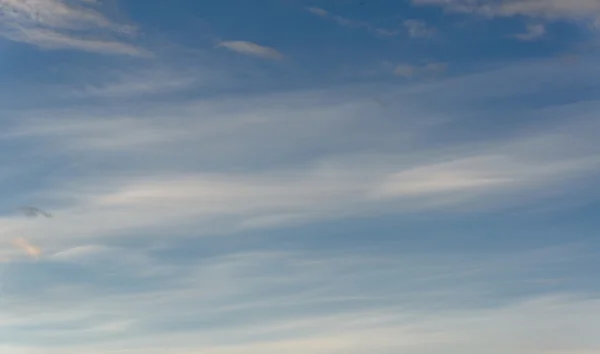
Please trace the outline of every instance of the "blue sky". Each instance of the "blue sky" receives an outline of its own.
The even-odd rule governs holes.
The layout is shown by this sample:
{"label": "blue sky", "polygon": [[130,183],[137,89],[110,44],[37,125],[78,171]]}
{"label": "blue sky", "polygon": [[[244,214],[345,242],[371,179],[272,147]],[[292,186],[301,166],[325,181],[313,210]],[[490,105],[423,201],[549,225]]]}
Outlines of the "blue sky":
{"label": "blue sky", "polygon": [[[317,0],[203,1],[181,0],[0,0],[0,242],[0,354],[101,354],[376,353],[590,354],[600,352],[600,289],[598,285],[600,212],[600,67],[599,60],[600,3],[596,0]],[[53,215],[28,218],[19,208],[33,205]]]}

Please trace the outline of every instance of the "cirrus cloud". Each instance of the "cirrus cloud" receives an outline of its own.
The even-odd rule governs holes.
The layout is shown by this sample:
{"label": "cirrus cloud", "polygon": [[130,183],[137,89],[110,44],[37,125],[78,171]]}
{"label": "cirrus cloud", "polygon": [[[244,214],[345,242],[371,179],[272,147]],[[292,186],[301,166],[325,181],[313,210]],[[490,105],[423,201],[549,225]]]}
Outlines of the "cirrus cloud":
{"label": "cirrus cloud", "polygon": [[113,22],[97,10],[99,5],[94,2],[84,1],[77,2],[62,0],[0,0],[0,36],[12,41],[25,43],[46,49],[73,49],[96,53],[135,56],[150,56],[148,52],[130,43],[127,39],[135,36],[137,30],[134,26]]}
{"label": "cirrus cloud", "polygon": [[233,41],[224,41],[218,44],[219,47],[222,47],[232,51],[247,55],[265,59],[276,60],[280,60],[284,59],[284,55],[276,49],[264,46],[248,41],[235,40]]}
{"label": "cirrus cloud", "polygon": [[583,21],[587,22],[595,26],[600,26],[600,2],[596,0],[484,0],[412,0],[413,3],[419,5],[439,5],[450,11],[465,13],[471,13],[485,16],[496,17],[505,17],[522,16],[539,19],[554,20]]}

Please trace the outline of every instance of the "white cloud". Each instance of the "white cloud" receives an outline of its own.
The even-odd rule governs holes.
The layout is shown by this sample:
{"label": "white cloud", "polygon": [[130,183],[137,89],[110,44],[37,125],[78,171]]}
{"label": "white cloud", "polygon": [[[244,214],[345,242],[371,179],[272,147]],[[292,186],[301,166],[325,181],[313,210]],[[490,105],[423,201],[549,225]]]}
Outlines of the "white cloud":
{"label": "white cloud", "polygon": [[[486,211],[507,205],[521,205],[557,192],[567,195],[596,181],[600,172],[598,136],[600,102],[593,99],[566,104],[553,101],[545,108],[533,107],[519,108],[520,98],[597,83],[596,66],[564,69],[540,61],[515,67],[408,87],[376,84],[285,93],[245,95],[196,99],[194,83],[173,86],[189,88],[190,95],[140,101],[112,100],[110,105],[85,101],[31,110],[5,111],[0,142],[3,169],[17,169],[21,173],[7,183],[5,200],[47,208],[56,217],[31,219],[4,214],[0,219],[0,242],[6,244],[20,235],[22,249],[40,257],[35,264],[14,256],[19,249],[0,248],[2,296],[0,353],[21,354],[156,354],[321,353],[518,354],[578,354],[599,352],[600,302],[596,295],[567,295],[548,290],[548,285],[562,281],[556,269],[565,270],[590,254],[565,247],[531,252],[451,253],[418,254],[395,249],[393,255],[336,247],[337,251],[273,251],[274,244],[254,244],[255,249],[217,255],[211,235],[334,218],[422,211]],[[148,86],[146,76],[136,80],[133,71],[131,77],[88,87],[85,97],[127,97],[171,90],[172,85]],[[443,63],[426,63],[415,68],[418,74],[446,70]],[[248,243],[229,235],[225,249]],[[383,107],[372,104],[373,95],[391,102]],[[505,131],[485,124],[502,119]],[[596,197],[590,188],[585,198]]]}
{"label": "white cloud", "polygon": [[152,173],[150,177],[127,175],[127,168],[116,178],[86,178],[57,187],[45,198],[70,201],[68,207],[52,212],[57,216],[51,222],[33,223],[25,219],[4,218],[1,238],[20,233],[38,242],[52,235],[55,242],[71,242],[76,239],[103,237],[107,235],[158,232],[178,225],[179,232],[185,233],[187,229],[181,226],[193,221],[195,232],[233,232],[250,228],[275,226],[344,216],[411,211],[435,208],[476,208],[480,210],[514,197],[522,200],[528,196],[544,195],[545,188],[562,189],[565,181],[594,172],[597,161],[594,148],[579,156],[536,156],[535,151],[559,151],[574,143],[572,139],[559,140],[548,133],[462,151],[439,151],[435,160],[423,153],[419,163],[406,161],[407,156],[346,156],[345,161],[333,158],[311,167],[279,169],[239,174],[209,173]]}
{"label": "white cloud", "polygon": [[268,47],[259,45],[255,43],[246,41],[226,41],[219,43],[219,46],[243,54],[257,57],[265,59],[278,60],[284,59],[284,55],[275,49]]}
{"label": "white cloud", "polygon": [[14,41],[26,43],[49,49],[76,49],[96,53],[141,56],[148,56],[149,53],[135,46],[124,41],[121,37],[131,37],[135,35],[135,27],[114,23],[90,6],[94,3],[75,2],[60,0],[0,0],[0,36]]}
{"label": "white cloud", "polygon": [[528,25],[526,28],[526,32],[515,35],[516,38],[523,41],[531,41],[536,40],[545,36],[546,32],[546,28],[544,25],[540,24],[531,24],[533,25]]}
{"label": "white cloud", "polygon": [[385,197],[435,194],[452,192],[475,191],[480,188],[484,190],[491,188],[499,188],[520,182],[510,172],[505,175],[501,172],[508,167],[500,156],[482,156],[474,159],[467,159],[443,163],[438,165],[426,166],[401,172],[390,177],[388,181],[384,183],[378,193]]}
{"label": "white cloud", "polygon": [[6,37],[12,40],[35,45],[42,48],[51,49],[76,49],[91,52],[105,54],[114,54],[138,56],[148,56],[151,54],[143,50],[132,45],[113,40],[105,40],[78,38],[73,36],[46,29],[40,29],[33,28],[29,29],[22,29],[19,33],[6,35]]}
{"label": "white cloud", "polygon": [[135,30],[129,26],[115,24],[96,11],[88,7],[78,6],[74,3],[60,0],[1,0],[0,4],[2,11],[2,15],[6,20],[19,24],[31,24],[44,27],[64,29],[87,29],[99,27],[108,29],[112,31],[126,33],[131,33]]}
{"label": "white cloud", "polygon": [[436,32],[435,28],[429,26],[424,21],[413,19],[405,20],[403,24],[407,30],[410,37],[417,38],[426,38],[434,36]]}
{"label": "white cloud", "polygon": [[502,0],[498,1],[490,0],[412,0],[414,4],[421,5],[440,5],[451,11],[467,13],[473,13],[486,16],[497,17],[525,16],[538,19],[555,20],[582,21],[590,23],[594,25],[600,25],[600,3],[596,0]]}
{"label": "white cloud", "polygon": [[[460,119],[473,115],[469,102],[509,99],[539,91],[534,79],[554,71],[552,87],[567,88],[579,80],[577,74],[561,75],[558,64],[536,62],[510,69],[400,88],[379,90],[393,99],[383,110],[369,99],[378,89],[370,85],[339,90],[333,89],[198,101],[148,102],[144,105],[123,103],[110,107],[85,106],[69,109],[47,109],[10,115],[1,143],[23,143],[23,154],[38,157],[35,161],[73,161],[69,172],[42,183],[25,196],[27,205],[39,205],[57,217],[51,220],[31,220],[7,216],[2,219],[1,239],[8,240],[19,234],[48,251],[46,240],[67,244],[76,239],[96,240],[109,235],[156,234],[177,225],[175,233],[187,233],[186,225],[200,233],[229,232],[349,216],[429,210],[488,210],[542,198],[554,193],[570,194],[579,185],[572,182],[597,174],[598,149],[593,132],[597,130],[597,101],[520,112],[520,120],[555,122],[551,125],[535,124],[529,129],[477,140],[470,133],[457,140],[445,126],[470,127]],[[288,157],[306,155],[306,151],[323,151],[309,158],[280,165]],[[463,107],[459,111],[442,109],[448,102]],[[111,175],[94,166],[111,165]],[[21,158],[18,165],[23,169],[31,158]]]}

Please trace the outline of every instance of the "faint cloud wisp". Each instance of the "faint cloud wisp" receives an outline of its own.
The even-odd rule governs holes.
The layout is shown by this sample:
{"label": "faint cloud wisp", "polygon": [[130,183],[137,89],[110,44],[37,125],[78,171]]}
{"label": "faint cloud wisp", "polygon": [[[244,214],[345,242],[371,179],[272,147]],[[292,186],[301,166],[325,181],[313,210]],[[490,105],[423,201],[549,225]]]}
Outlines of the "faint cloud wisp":
{"label": "faint cloud wisp", "polygon": [[18,248],[25,252],[27,255],[33,258],[38,258],[42,255],[42,251],[39,247],[32,245],[29,241],[24,238],[18,238],[14,240],[13,241],[13,245]]}
{"label": "faint cloud wisp", "polygon": [[546,27],[542,24],[531,24],[533,25],[528,25],[525,32],[515,35],[516,38],[522,41],[531,41],[539,39],[545,36],[546,34]]}
{"label": "faint cloud wisp", "polygon": [[596,27],[600,26],[600,1],[594,0],[515,0],[507,1],[483,0],[412,0],[413,4],[420,5],[435,5],[442,6],[451,11],[461,13],[470,13],[488,17],[508,17],[523,16],[543,20],[556,21],[554,20],[585,22]]}
{"label": "faint cloud wisp", "polygon": [[236,52],[246,55],[265,59],[276,60],[280,60],[284,59],[284,55],[276,49],[260,45],[252,42],[236,40],[237,41],[224,41],[218,44],[218,46]]}
{"label": "faint cloud wisp", "polygon": [[429,38],[434,36],[436,32],[435,28],[428,25],[423,21],[414,19],[405,20],[403,24],[407,31],[410,37],[415,38]]}
{"label": "faint cloud wisp", "polygon": [[411,78],[416,76],[420,74],[430,74],[434,75],[444,73],[448,68],[448,64],[441,62],[430,62],[424,65],[419,65],[419,66],[407,63],[400,63],[394,68],[393,73],[394,75],[405,78]]}
{"label": "faint cloud wisp", "polygon": [[372,24],[362,21],[352,19],[339,15],[332,14],[328,11],[318,7],[307,7],[305,10],[312,14],[319,17],[330,20],[341,26],[353,28],[363,29],[374,33],[378,35],[385,36],[393,36],[397,35],[401,31],[397,30],[392,30],[380,27],[374,26]]}
{"label": "faint cloud wisp", "polygon": [[63,0],[0,0],[0,36],[12,41],[25,43],[46,49],[71,49],[104,54],[139,56],[149,56],[150,53],[126,41],[136,35],[136,30],[134,26],[120,24],[113,22],[99,12],[95,2],[81,2],[77,3]]}

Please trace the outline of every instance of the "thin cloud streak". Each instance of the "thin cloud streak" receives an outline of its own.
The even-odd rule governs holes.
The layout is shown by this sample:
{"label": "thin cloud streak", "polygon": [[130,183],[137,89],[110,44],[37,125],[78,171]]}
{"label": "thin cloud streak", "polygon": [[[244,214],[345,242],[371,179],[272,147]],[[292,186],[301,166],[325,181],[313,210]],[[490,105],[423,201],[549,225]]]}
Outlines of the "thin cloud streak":
{"label": "thin cloud streak", "polygon": [[[517,82],[514,78],[546,72],[540,63],[515,70],[442,81],[395,93],[398,97],[389,115],[364,98],[364,92],[373,93],[373,87],[340,93],[335,90],[324,90],[200,102],[181,102],[164,117],[160,112],[160,103],[141,113],[107,111],[88,116],[85,109],[68,112],[44,110],[42,120],[19,116],[4,135],[4,141],[44,141],[46,154],[78,160],[95,159],[106,154],[119,156],[111,161],[118,174],[98,179],[95,171],[68,178],[36,193],[36,197],[65,217],[50,224],[39,225],[14,218],[3,218],[3,238],[18,234],[38,241],[50,233],[68,241],[76,237],[92,239],[104,235],[165,228],[192,222],[207,233],[226,233],[360,215],[371,215],[436,210],[489,210],[531,201],[559,191],[567,197],[576,187],[571,182],[598,174],[598,148],[594,143],[597,121],[585,113],[598,108],[594,101],[523,113],[521,120],[532,120],[531,114],[544,116],[544,122],[554,121],[554,126],[535,124],[530,131],[518,132],[484,141],[455,139],[432,148],[430,143],[449,139],[443,124],[465,124],[430,108],[432,99],[451,102],[465,100],[463,107],[482,98],[512,96],[512,91],[502,92],[488,82],[506,79],[509,84]],[[271,163],[291,155],[297,156],[308,148],[330,151],[296,165],[277,166]],[[205,167],[216,161],[222,166],[242,166],[249,160],[269,167],[249,168],[244,172],[221,171]],[[563,78],[557,71],[556,85],[572,86],[572,75]],[[378,121],[369,120],[369,129],[355,130],[377,109]],[[362,147],[374,148],[378,143],[386,147],[377,153],[366,153]],[[469,109],[456,114],[469,117]],[[199,164],[190,169],[188,161],[194,161]],[[400,121],[394,118],[400,113],[406,118]]]}
{"label": "thin cloud streak", "polygon": [[236,52],[246,55],[257,57],[265,59],[276,60],[282,60],[286,57],[282,53],[275,49],[257,44],[252,42],[246,41],[224,41],[220,43],[219,42],[218,46]]}
{"label": "thin cloud streak", "polygon": [[420,5],[438,5],[455,12],[476,14],[488,17],[505,17],[524,16],[536,19],[553,21],[554,20],[586,22],[593,26],[600,26],[600,2],[593,0],[570,0],[566,1],[538,0],[519,0],[505,1],[483,0],[476,1],[466,0],[412,0],[413,4]]}
{"label": "thin cloud streak", "polygon": [[526,32],[515,35],[516,38],[523,41],[532,41],[537,40],[545,36],[546,34],[546,28],[544,25],[540,24],[537,24],[533,25],[528,25],[526,28]]}
{"label": "thin cloud streak", "polygon": [[[510,287],[518,287],[546,272],[555,264],[568,264],[581,256],[580,252],[567,248],[510,254],[451,255],[438,254],[377,257],[351,253],[311,255],[300,252],[241,252],[179,264],[166,273],[156,273],[149,277],[142,266],[116,269],[120,281],[133,284],[143,280],[159,286],[140,289],[126,287],[122,292],[95,292],[95,284],[67,278],[39,289],[39,295],[5,291],[4,298],[10,306],[0,316],[1,323],[28,329],[27,336],[12,337],[3,344],[8,348],[25,343],[29,352],[47,354],[47,343],[66,353],[75,353],[86,345],[86,352],[97,353],[126,348],[132,353],[148,353],[204,351],[211,353],[241,353],[249,350],[270,353],[342,352],[359,353],[366,351],[386,353],[390,350],[410,350],[434,354],[442,353],[487,352],[490,344],[507,351],[526,354],[532,350],[553,348],[594,350],[600,347],[600,342],[592,341],[582,347],[578,339],[582,334],[590,339],[599,319],[600,304],[598,299],[559,292],[509,298],[499,303],[485,302],[485,295],[508,285],[490,279],[490,275],[511,278]],[[83,267],[72,256],[58,260],[65,267],[92,278],[105,272],[107,263],[122,259],[119,253],[110,256],[110,249],[104,249],[107,257],[94,260]],[[13,285],[24,280],[19,268],[12,268],[6,279]],[[153,267],[169,266],[169,259],[153,259]],[[212,328],[206,328],[198,318],[213,322]],[[174,278],[168,285],[161,283],[164,275]],[[82,256],[90,252],[73,252]],[[370,287],[358,286],[367,282]]]}
{"label": "thin cloud streak", "polygon": [[342,16],[333,14],[321,8],[315,7],[306,7],[305,10],[314,15],[331,21],[341,26],[352,28],[363,29],[381,36],[395,36],[401,32],[398,30],[392,30],[375,26],[372,25],[366,22],[352,19]]}
{"label": "thin cloud streak", "polygon": [[307,7],[306,10],[313,14],[321,17],[325,17],[329,15],[329,12],[321,8],[315,7]]}
{"label": "thin cloud streak", "polygon": [[91,7],[94,3],[86,5],[82,3],[76,4],[61,0],[48,0],[44,1],[32,0],[0,0],[0,35],[10,40],[34,45],[44,49],[72,49],[103,54],[147,57],[152,55],[149,52],[127,42],[121,38],[125,37],[130,38],[135,36],[137,30],[133,26],[118,24],[111,21]]}
{"label": "thin cloud streak", "polygon": [[25,252],[28,256],[35,258],[37,258],[42,254],[42,250],[38,247],[33,245],[27,240],[24,238],[18,238],[14,240],[13,241],[13,245],[18,248]]}
{"label": "thin cloud streak", "polygon": [[114,54],[135,56],[142,57],[152,57],[151,53],[135,46],[118,41],[97,39],[89,39],[79,38],[49,30],[32,28],[22,31],[16,34],[10,34],[6,35],[7,38],[16,41],[34,45],[46,49],[76,49],[89,52],[103,54]]}

